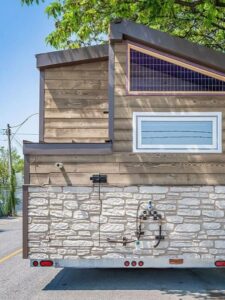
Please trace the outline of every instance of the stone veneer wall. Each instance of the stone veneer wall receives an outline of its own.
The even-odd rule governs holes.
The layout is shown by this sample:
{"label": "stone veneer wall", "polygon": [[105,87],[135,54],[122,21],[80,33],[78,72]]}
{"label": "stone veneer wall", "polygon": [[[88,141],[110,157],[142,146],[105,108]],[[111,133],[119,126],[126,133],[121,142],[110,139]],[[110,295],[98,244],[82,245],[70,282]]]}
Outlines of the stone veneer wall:
{"label": "stone veneer wall", "polygon": [[[225,220],[224,216],[225,202],[225,186],[145,186],[111,187],[103,186],[101,190],[101,205],[98,196],[98,187],[29,187],[28,223],[29,253],[30,258],[72,259],[83,258],[102,258],[129,257],[134,254],[142,256],[152,256],[157,257],[161,256],[198,258],[205,259],[218,259],[225,258]],[[153,206],[164,216],[163,231],[165,238],[157,249],[152,248],[156,242],[154,236],[158,234],[158,223],[149,218],[144,225],[145,234],[142,239],[140,251],[135,248],[135,242],[124,247],[120,244],[111,244],[106,241],[108,237],[121,239],[122,237],[135,238],[137,207],[140,201],[146,203],[152,199]],[[99,221],[101,223],[99,236]],[[99,218],[100,209],[102,213]]]}

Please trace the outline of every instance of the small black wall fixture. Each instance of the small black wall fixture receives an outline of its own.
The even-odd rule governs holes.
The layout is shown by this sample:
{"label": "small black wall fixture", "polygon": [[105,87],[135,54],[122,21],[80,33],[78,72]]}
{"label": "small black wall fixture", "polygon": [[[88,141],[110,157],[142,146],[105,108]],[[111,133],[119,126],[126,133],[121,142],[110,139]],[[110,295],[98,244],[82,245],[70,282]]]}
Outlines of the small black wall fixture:
{"label": "small black wall fixture", "polygon": [[94,174],[94,176],[93,174],[91,178],[90,176],[90,180],[94,183],[107,183],[107,175],[99,174]]}

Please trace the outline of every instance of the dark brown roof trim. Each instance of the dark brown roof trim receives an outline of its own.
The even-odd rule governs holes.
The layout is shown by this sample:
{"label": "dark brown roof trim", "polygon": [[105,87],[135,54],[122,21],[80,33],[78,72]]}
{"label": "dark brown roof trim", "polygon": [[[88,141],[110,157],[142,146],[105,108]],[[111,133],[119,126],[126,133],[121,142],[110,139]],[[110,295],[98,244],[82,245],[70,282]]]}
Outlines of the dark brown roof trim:
{"label": "dark brown roof trim", "polygon": [[62,143],[30,143],[24,142],[23,147],[23,151],[24,155],[28,155],[26,154],[33,155],[78,155],[76,154],[83,155],[81,154],[86,155],[107,154],[111,154],[112,152],[112,143],[81,143],[77,144],[69,143],[64,144]]}
{"label": "dark brown roof trim", "polygon": [[123,20],[123,21],[110,24],[110,37],[111,42],[119,42],[125,39],[129,39],[143,44],[151,47],[186,59],[195,63],[197,63],[219,71],[225,72],[225,54],[221,52],[196,44],[181,38],[175,37],[163,32],[149,28],[149,27],[132,22],[127,20]]}
{"label": "dark brown roof trim", "polygon": [[108,58],[108,44],[103,44],[105,45],[99,45],[74,49],[58,51],[51,52],[47,53],[39,54],[36,55],[37,63],[37,68],[47,68],[54,67],[62,65],[66,65],[78,62],[106,59]]}

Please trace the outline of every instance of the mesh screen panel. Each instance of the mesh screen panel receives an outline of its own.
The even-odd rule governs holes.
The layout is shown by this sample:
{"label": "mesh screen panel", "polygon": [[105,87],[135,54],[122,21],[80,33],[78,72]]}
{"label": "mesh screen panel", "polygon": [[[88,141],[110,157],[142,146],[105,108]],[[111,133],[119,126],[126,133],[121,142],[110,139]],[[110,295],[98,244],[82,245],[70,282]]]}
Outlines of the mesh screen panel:
{"label": "mesh screen panel", "polygon": [[166,61],[160,59],[144,53],[135,50],[131,48],[130,51],[130,91],[145,91],[149,92],[154,91],[167,92],[171,91],[180,92],[208,92],[221,92],[225,91],[225,82],[202,74]]}

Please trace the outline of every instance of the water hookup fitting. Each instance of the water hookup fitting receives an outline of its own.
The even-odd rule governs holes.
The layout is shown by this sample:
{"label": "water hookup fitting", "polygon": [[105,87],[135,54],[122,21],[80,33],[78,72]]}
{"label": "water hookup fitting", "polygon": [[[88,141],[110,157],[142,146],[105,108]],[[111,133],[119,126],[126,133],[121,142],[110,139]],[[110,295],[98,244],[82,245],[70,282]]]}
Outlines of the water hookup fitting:
{"label": "water hookup fitting", "polygon": [[140,206],[144,203],[140,202],[137,209],[136,226],[136,230],[135,234],[137,239],[135,240],[129,240],[128,238],[124,237],[120,240],[113,240],[107,237],[107,241],[111,243],[120,243],[124,246],[128,245],[127,244],[135,242],[136,248],[140,246],[140,240],[141,238],[145,233],[142,228],[142,221],[144,221],[152,217],[153,220],[159,222],[159,234],[154,237],[157,241],[157,242],[154,246],[154,248],[157,248],[162,240],[165,238],[162,234],[162,215],[157,212],[154,208],[151,201],[149,201],[147,205],[146,210],[145,208],[139,216],[139,214]]}

